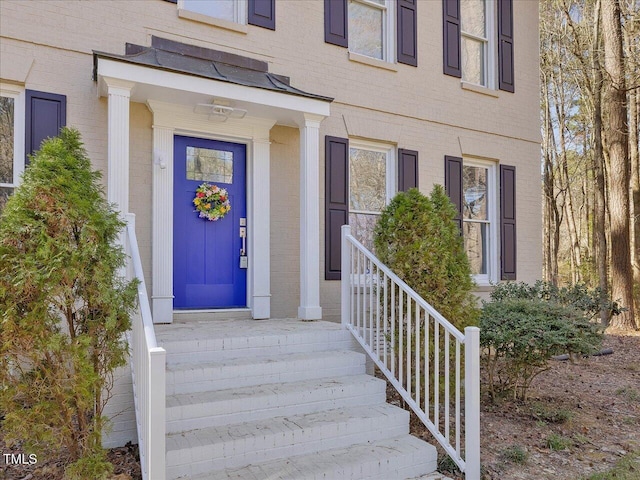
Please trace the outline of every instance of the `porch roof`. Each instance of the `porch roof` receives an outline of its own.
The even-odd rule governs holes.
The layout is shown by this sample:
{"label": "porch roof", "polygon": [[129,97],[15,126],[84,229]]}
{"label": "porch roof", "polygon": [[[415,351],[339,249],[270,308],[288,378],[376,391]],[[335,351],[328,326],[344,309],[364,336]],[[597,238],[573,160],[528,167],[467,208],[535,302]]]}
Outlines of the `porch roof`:
{"label": "porch roof", "polygon": [[152,45],[148,47],[131,44],[126,44],[126,53],[122,55],[98,51],[93,51],[94,65],[94,80],[98,80],[98,60],[102,58],[122,62],[224,82],[328,102],[332,102],[333,98],[307,92],[291,86],[288,77],[268,72],[268,64],[261,61],[228,53],[173,41],[153,36]]}

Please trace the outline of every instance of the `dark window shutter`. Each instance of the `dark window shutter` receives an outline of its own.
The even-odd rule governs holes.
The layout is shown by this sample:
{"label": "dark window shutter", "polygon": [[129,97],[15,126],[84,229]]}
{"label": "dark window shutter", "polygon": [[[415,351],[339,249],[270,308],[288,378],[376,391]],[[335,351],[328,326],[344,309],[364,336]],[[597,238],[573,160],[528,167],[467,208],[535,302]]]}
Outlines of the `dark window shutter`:
{"label": "dark window shutter", "polygon": [[456,77],[461,78],[461,51],[460,28],[460,9],[459,0],[443,0],[443,44],[444,66],[444,73]]}
{"label": "dark window shutter", "polygon": [[417,0],[398,0],[397,7],[397,62],[409,65],[417,66]]}
{"label": "dark window shutter", "polygon": [[514,93],[514,62],[513,39],[513,0],[498,0],[498,57],[499,79],[499,89]]}
{"label": "dark window shutter", "polygon": [[272,30],[275,30],[275,0],[248,0],[248,23],[257,26]]}
{"label": "dark window shutter", "polygon": [[325,42],[344,47],[348,47],[348,19],[347,0],[324,0],[325,28]]}
{"label": "dark window shutter", "polygon": [[407,191],[411,188],[418,188],[418,152],[404,149],[398,149],[398,191]]}
{"label": "dark window shutter", "polygon": [[66,96],[38,91],[26,90],[26,110],[25,114],[26,118],[25,135],[26,139],[25,152],[28,161],[28,155],[32,154],[39,149],[42,141],[49,137],[54,137],[58,135],[61,128],[66,125]]}
{"label": "dark window shutter", "polygon": [[462,209],[463,205],[462,198],[462,158],[459,157],[445,156],[445,189],[448,196],[455,206],[457,211],[456,219],[460,232],[462,232]]}
{"label": "dark window shutter", "polygon": [[516,199],[515,166],[500,165],[500,214],[501,248],[501,280],[516,280]]}
{"label": "dark window shutter", "polygon": [[325,245],[325,280],[339,280],[341,276],[341,226],[348,224],[349,204],[349,139],[326,136],[325,141]]}

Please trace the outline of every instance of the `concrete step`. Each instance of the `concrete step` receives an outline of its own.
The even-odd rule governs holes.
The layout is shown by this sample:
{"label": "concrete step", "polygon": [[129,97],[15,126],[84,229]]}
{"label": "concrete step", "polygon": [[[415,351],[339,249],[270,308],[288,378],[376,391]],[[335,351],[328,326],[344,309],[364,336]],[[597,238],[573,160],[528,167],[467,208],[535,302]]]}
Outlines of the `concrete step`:
{"label": "concrete step", "polygon": [[294,415],[225,426],[200,429],[166,436],[168,479],[187,478],[213,471],[234,468],[332,449],[348,448],[353,445],[402,436],[408,433],[409,412],[386,403],[378,406],[344,408],[300,415]]}
{"label": "concrete step", "polygon": [[173,433],[201,428],[253,421],[284,415],[298,415],[345,407],[378,405],[385,402],[386,394],[386,382],[368,375],[357,375],[353,376],[307,380],[295,382],[270,384],[170,396],[166,401],[167,433]]}
{"label": "concrete step", "polygon": [[350,333],[337,324],[329,322],[302,322],[295,320],[247,320],[192,322],[156,326],[156,335],[158,342],[167,352],[167,363],[171,364],[195,362],[211,362],[246,357],[252,358],[257,356],[343,349],[352,349],[357,346]]}
{"label": "concrete step", "polygon": [[338,448],[257,464],[253,464],[236,469],[228,469],[193,477],[192,480],[263,480],[268,479],[291,480],[403,480],[411,478],[430,479],[435,480],[442,477],[434,474],[437,464],[437,453],[435,447],[409,434],[398,437],[367,443],[356,444],[346,448]]}
{"label": "concrete step", "polygon": [[365,358],[364,354],[346,350],[334,351],[329,350],[316,352],[302,353],[276,354],[271,356],[233,359],[212,363],[202,363],[197,361],[187,364],[168,365],[166,373],[166,395],[171,395],[221,390],[266,384],[307,380],[321,378],[335,378],[343,376],[365,374]]}

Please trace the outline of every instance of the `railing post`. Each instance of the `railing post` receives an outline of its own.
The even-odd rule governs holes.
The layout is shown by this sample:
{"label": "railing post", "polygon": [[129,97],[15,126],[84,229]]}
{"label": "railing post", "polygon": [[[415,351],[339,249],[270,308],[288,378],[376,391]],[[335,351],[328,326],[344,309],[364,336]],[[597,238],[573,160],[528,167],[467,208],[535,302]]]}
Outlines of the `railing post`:
{"label": "railing post", "polygon": [[478,327],[466,327],[464,331],[465,335],[465,415],[465,480],[480,480],[480,331]]}
{"label": "railing post", "polygon": [[165,480],[165,427],[166,423],[165,412],[166,395],[165,394],[165,379],[166,351],[162,348],[157,347],[149,349],[149,373],[147,381],[149,382],[149,425],[147,443],[149,450],[147,455],[149,479],[158,480]]}
{"label": "railing post", "polygon": [[341,322],[343,326],[347,325],[351,321],[350,316],[351,306],[351,249],[347,237],[351,235],[351,228],[348,224],[341,227]]}

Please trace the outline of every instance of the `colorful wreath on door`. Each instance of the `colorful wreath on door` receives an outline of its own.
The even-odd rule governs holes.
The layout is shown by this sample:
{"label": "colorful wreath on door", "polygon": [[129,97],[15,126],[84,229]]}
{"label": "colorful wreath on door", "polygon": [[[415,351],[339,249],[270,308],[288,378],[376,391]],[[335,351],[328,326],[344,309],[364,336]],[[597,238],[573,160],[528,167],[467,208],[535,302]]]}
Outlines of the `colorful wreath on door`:
{"label": "colorful wreath on door", "polygon": [[196,195],[192,202],[199,213],[199,217],[212,221],[216,221],[224,217],[231,209],[227,190],[214,185],[203,183],[196,190]]}

